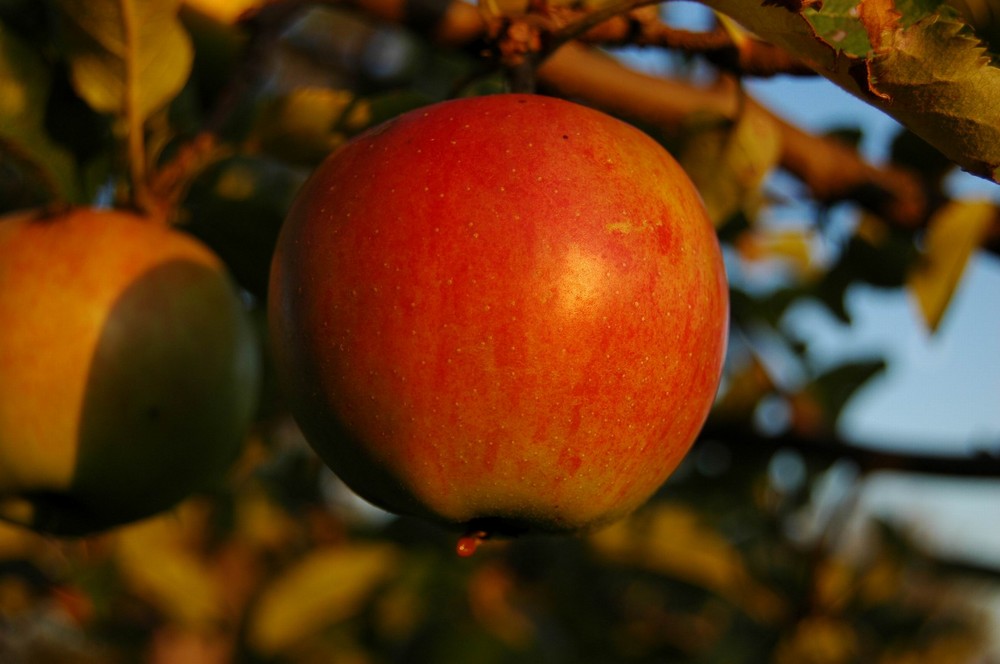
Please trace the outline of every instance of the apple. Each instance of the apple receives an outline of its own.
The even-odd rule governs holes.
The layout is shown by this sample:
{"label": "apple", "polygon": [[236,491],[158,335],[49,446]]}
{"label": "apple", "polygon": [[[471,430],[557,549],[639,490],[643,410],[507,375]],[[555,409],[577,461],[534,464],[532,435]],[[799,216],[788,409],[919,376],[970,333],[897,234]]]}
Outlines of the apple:
{"label": "apple", "polygon": [[717,238],[693,184],[672,157],[648,135],[606,114],[560,99],[529,95],[497,95],[449,101],[409,112],[364,133],[327,158],[300,191],[283,225],[272,266],[268,317],[279,377],[301,430],[324,461],[361,497],[387,510],[452,524],[480,536],[586,530],[620,518],[646,501],[676,467],[697,436],[714,401],[725,352],[728,322],[728,289]]}
{"label": "apple", "polygon": [[0,518],[56,535],[84,535],[148,516],[168,508],[191,493],[219,481],[236,456],[252,416],[260,367],[257,343],[241,301],[221,261],[203,245],[169,226],[124,212],[81,208],[49,216],[25,212],[0,219]]}

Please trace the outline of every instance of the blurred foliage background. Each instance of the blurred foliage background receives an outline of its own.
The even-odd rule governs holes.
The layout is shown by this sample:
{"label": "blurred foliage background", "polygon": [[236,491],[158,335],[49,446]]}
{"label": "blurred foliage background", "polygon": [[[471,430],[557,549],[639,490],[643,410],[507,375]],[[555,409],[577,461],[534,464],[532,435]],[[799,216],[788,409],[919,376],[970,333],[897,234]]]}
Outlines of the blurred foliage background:
{"label": "blurred foliage background", "polygon": [[[972,252],[988,252],[993,205],[950,200],[941,183],[954,166],[918,138],[901,131],[890,149],[894,163],[872,166],[875,174],[909,177],[928,200],[920,223],[907,226],[883,217],[863,191],[828,196],[815,188],[776,192],[769,177],[783,168],[780,130],[771,117],[748,106],[733,116],[697,109],[672,126],[630,117],[674,152],[700,186],[726,251],[733,301],[731,344],[720,399],[702,437],[684,464],[650,503],[629,519],[587,536],[489,541],[470,559],[455,556],[456,535],[410,519],[390,517],[359,502],[318,462],[292,422],[270,377],[241,460],[214,494],[194,497],[168,514],[84,540],[58,540],[0,524],[0,662],[303,663],[458,662],[806,664],[959,664],[998,661],[990,623],[976,599],[998,589],[1000,570],[934,554],[898,525],[869,519],[856,533],[857,497],[868,476],[886,470],[949,476],[997,477],[998,459],[878,453],[839,438],[837,416],[859,388],[885,368],[885,358],[874,356],[831,367],[810,361],[809,343],[789,333],[784,316],[795,304],[810,301],[849,325],[845,296],[853,285],[910,290],[930,330],[937,326]],[[264,9],[251,0],[149,2],[169,17],[154,33],[179,32],[181,48],[160,55],[150,96],[168,100],[142,118],[147,194],[169,208],[177,224],[215,248],[243,289],[266,349],[263,310],[271,250],[292,195],[317,162],[352,136],[405,110],[446,98],[506,90],[511,73],[497,45],[510,45],[509,30],[454,43],[434,32],[449,3],[412,2],[408,21],[391,20],[372,3],[276,2]],[[127,118],[105,110],[79,81],[80,47],[71,40],[77,8],[71,1],[1,0],[0,5],[0,212],[62,201],[114,204],[128,197]],[[998,9],[988,0],[956,4],[980,37],[996,44]],[[670,58],[670,78],[684,81],[719,75],[716,63],[683,52]],[[810,216],[791,225],[768,222],[791,195],[809,206]],[[852,127],[815,140],[849,148],[861,138]],[[482,11],[495,19],[525,11],[490,2]],[[831,221],[847,207],[850,223]]]}

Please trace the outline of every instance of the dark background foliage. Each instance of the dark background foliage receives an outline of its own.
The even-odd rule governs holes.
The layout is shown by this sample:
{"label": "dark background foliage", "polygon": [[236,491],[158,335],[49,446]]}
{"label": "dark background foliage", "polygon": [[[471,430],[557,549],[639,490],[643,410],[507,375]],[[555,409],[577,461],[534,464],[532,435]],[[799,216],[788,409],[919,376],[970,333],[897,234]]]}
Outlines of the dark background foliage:
{"label": "dark background foliage", "polygon": [[[851,15],[852,3],[828,1],[820,12],[811,2],[707,3],[743,22],[771,21],[756,37],[725,18],[702,33],[680,31],[643,3],[484,2],[481,7],[433,0],[332,2],[96,2],[107,14],[95,28],[72,0],[1,0],[0,5],[0,211],[69,203],[117,205],[162,212],[219,253],[239,283],[264,337],[263,312],[271,250],[296,187],[321,159],[352,136],[403,111],[442,99],[518,88],[569,97],[619,115],[664,142],[699,185],[726,251],[733,301],[729,356],[718,404],[688,460],[649,503],[630,519],[588,536],[489,541],[470,560],[455,557],[455,535],[412,520],[388,517],[359,502],[319,463],[300,436],[268,374],[254,429],[237,466],[212,495],[197,496],[166,515],[89,539],[53,540],[5,525],[0,530],[0,660],[16,662],[440,662],[959,663],[992,661],[990,625],[977,600],[997,591],[998,570],[973,557],[953,558],[934,551],[897,523],[859,517],[858,498],[871,477],[888,472],[934,477],[995,479],[1000,473],[997,441],[980,456],[879,450],[878,441],[845,440],[837,424],[842,410],[889,362],[877,353],[828,367],[810,359],[810,342],[789,330],[786,313],[805,302],[849,326],[848,294],[859,287],[911,293],[930,332],[939,326],[970,257],[994,261],[1000,236],[994,205],[952,199],[945,184],[956,163],[991,178],[991,99],[1000,94],[989,50],[970,63],[972,35],[997,44],[998,9],[989,1],[869,3],[899,12],[896,21]],[[855,148],[862,137],[854,126],[821,136],[794,126],[757,103],[740,85],[747,76],[812,76],[818,70],[904,121],[885,163],[871,163]],[[131,65],[147,68],[137,84],[138,108],[123,109],[116,95],[87,82],[96,68],[114,78]],[[920,87],[913,71],[957,71],[940,90],[951,106],[928,114],[906,95]],[[120,27],[120,5],[141,11],[142,39],[117,52],[107,45]],[[612,56],[639,45],[671,66],[663,76],[640,72]],[[842,59],[854,69],[834,72],[819,58],[840,30],[846,37]],[[789,227],[769,223],[771,212],[792,202],[809,212]],[[941,155],[941,127],[967,126],[948,158]],[[962,40],[936,31],[953,25]],[[878,95],[892,85],[893,103]]]}

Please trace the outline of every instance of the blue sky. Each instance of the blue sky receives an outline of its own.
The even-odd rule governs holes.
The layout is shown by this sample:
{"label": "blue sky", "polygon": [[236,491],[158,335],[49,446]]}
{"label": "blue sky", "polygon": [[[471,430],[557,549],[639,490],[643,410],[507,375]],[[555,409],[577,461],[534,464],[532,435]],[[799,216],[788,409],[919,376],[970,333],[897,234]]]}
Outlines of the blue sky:
{"label": "blue sky", "polygon": [[[793,328],[809,341],[814,353],[833,357],[883,354],[889,359],[889,369],[859,393],[842,417],[842,432],[850,438],[883,446],[944,452],[971,450],[982,444],[1000,445],[1000,307],[991,306],[1000,290],[1000,259],[983,254],[972,259],[939,330],[932,335],[924,328],[907,293],[860,287],[849,294],[848,305],[854,321],[848,328],[817,309],[805,307],[789,318]],[[866,136],[862,149],[872,160],[881,161],[898,126],[892,119],[822,79],[783,78],[749,83],[754,95],[780,115],[816,132],[851,123],[863,128]],[[948,183],[953,195],[962,198],[986,198],[1000,202],[1000,187],[968,174],[956,173]]]}
{"label": "blue sky", "polygon": [[[865,386],[848,405],[839,421],[842,436],[884,449],[903,449],[929,453],[962,454],[986,447],[1000,450],[1000,305],[1000,258],[980,254],[973,258],[937,332],[928,334],[906,292],[856,288],[847,297],[853,324],[845,326],[818,306],[801,308],[788,318],[789,326],[806,341],[819,361],[835,363],[839,358],[885,356],[888,369]],[[1000,480],[951,479],[883,472],[867,479],[860,489],[854,521],[863,533],[865,521],[874,514],[898,522],[936,551],[958,558],[1000,565]],[[861,151],[876,163],[882,161],[899,126],[893,119],[820,78],[782,77],[746,82],[752,94],[776,114],[817,133],[836,127],[857,126],[865,131]],[[957,171],[948,181],[950,195],[957,198],[988,199],[1000,204],[1000,186]],[[672,25],[704,30],[711,20],[704,6],[677,1],[665,7]],[[979,600],[993,616],[996,632],[1000,635],[1000,592],[986,588]],[[629,63],[653,70],[663,69],[663,63],[646,51],[629,51]],[[1000,655],[1000,638],[995,651]]]}
{"label": "blue sky", "polygon": [[[1000,285],[1000,259],[980,254],[972,259],[938,331],[930,335],[920,320],[906,292],[859,288],[848,295],[852,326],[843,325],[819,309],[803,308],[788,320],[795,331],[810,342],[811,351],[830,360],[841,357],[880,354],[888,358],[888,369],[858,392],[843,413],[840,424],[843,436],[886,449],[904,449],[930,453],[972,453],[985,446],[1000,449],[1000,307],[996,306]],[[963,558],[1000,564],[1000,480],[977,481],[884,473],[867,481],[859,500],[861,514],[886,516],[904,524],[938,551]],[[866,137],[862,150],[872,159],[881,161],[898,126],[892,119],[822,79],[810,80],[786,78],[750,83],[754,95],[784,117],[816,132],[847,123],[863,126]],[[948,181],[953,197],[1000,199],[1000,187],[978,178],[958,172]]]}
{"label": "blue sky", "polygon": [[[906,292],[859,288],[850,293],[847,301],[853,324],[846,327],[817,309],[798,311],[788,322],[809,342],[812,352],[831,358],[878,353],[888,358],[888,369],[860,390],[841,415],[840,428],[844,437],[883,448],[947,454],[973,453],[984,447],[1000,451],[1000,307],[996,306],[1000,285],[1000,258],[984,254],[973,257],[938,330],[932,335],[924,328]],[[855,523],[862,527],[869,516],[879,516],[905,525],[912,534],[943,555],[993,565],[1000,565],[1000,481],[941,478],[884,472],[867,480],[859,493]],[[877,162],[884,158],[898,126],[894,120],[824,80],[782,78],[748,84],[754,95],[778,114],[806,128],[818,131],[850,123],[864,128],[863,153]],[[958,171],[947,182],[952,197],[1000,201],[1000,186]],[[1000,634],[1000,592],[984,587],[978,599],[991,616],[995,632]],[[1000,638],[993,648],[1000,655]]]}
{"label": "blue sky", "polygon": [[[849,294],[848,303],[854,322],[850,327],[843,325],[817,307],[800,307],[788,322],[808,343],[821,361],[834,362],[841,357],[887,356],[890,368],[870,383],[847,408],[841,420],[842,433],[851,439],[880,446],[943,452],[970,451],[983,444],[1000,445],[1000,307],[991,306],[1000,290],[1000,258],[983,254],[973,258],[937,333],[928,334],[906,292],[858,288]],[[862,153],[876,163],[884,161],[899,126],[895,120],[820,77],[778,77],[745,82],[752,95],[775,113],[808,130],[819,132],[850,125],[863,129]],[[948,180],[949,193],[958,198],[1000,200],[1000,187],[957,170]],[[671,25],[702,30],[710,25],[711,15],[702,5],[679,1],[665,6]],[[671,70],[669,65],[656,50],[629,49],[626,58],[630,64],[654,72]],[[797,211],[780,213],[794,217]]]}

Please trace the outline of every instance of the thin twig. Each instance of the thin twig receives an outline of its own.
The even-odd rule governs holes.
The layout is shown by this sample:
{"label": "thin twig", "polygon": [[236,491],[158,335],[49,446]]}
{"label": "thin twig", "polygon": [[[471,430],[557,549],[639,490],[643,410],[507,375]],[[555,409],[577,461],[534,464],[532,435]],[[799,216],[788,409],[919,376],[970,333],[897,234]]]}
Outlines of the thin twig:
{"label": "thin twig", "polygon": [[700,55],[719,68],[742,76],[767,77],[783,74],[799,76],[817,76],[816,72],[786,50],[755,38],[748,38],[739,43],[735,42],[730,33],[719,26],[707,32],[676,29],[654,18],[619,15],[607,20],[578,37],[579,41],[606,46],[618,46],[629,45],[666,48],[692,55]]}
{"label": "thin twig", "polygon": [[[141,73],[137,69],[136,57],[125,56],[124,60],[125,72],[123,99],[123,113],[125,126],[126,156],[129,171],[131,204],[142,212],[152,212],[152,204],[147,186],[144,116],[140,104]],[[122,2],[120,7],[126,48],[136,49],[138,41],[138,30],[137,21],[132,4],[128,2]]]}
{"label": "thin twig", "polygon": [[805,437],[792,432],[769,436],[758,433],[744,423],[730,423],[710,420],[700,436],[702,440],[710,439],[734,448],[751,455],[769,455],[784,449],[795,450],[808,460],[828,465],[841,460],[853,462],[861,474],[893,471],[934,476],[976,478],[1000,478],[1000,441],[989,447],[981,447],[977,453],[965,455],[943,455],[879,450],[873,445],[855,443],[833,435]]}
{"label": "thin twig", "polygon": [[622,0],[618,2],[609,4],[588,12],[581,18],[552,32],[546,41],[545,52],[551,53],[566,43],[581,36],[602,23],[617,16],[623,15],[645,6],[661,4],[664,0]]}

